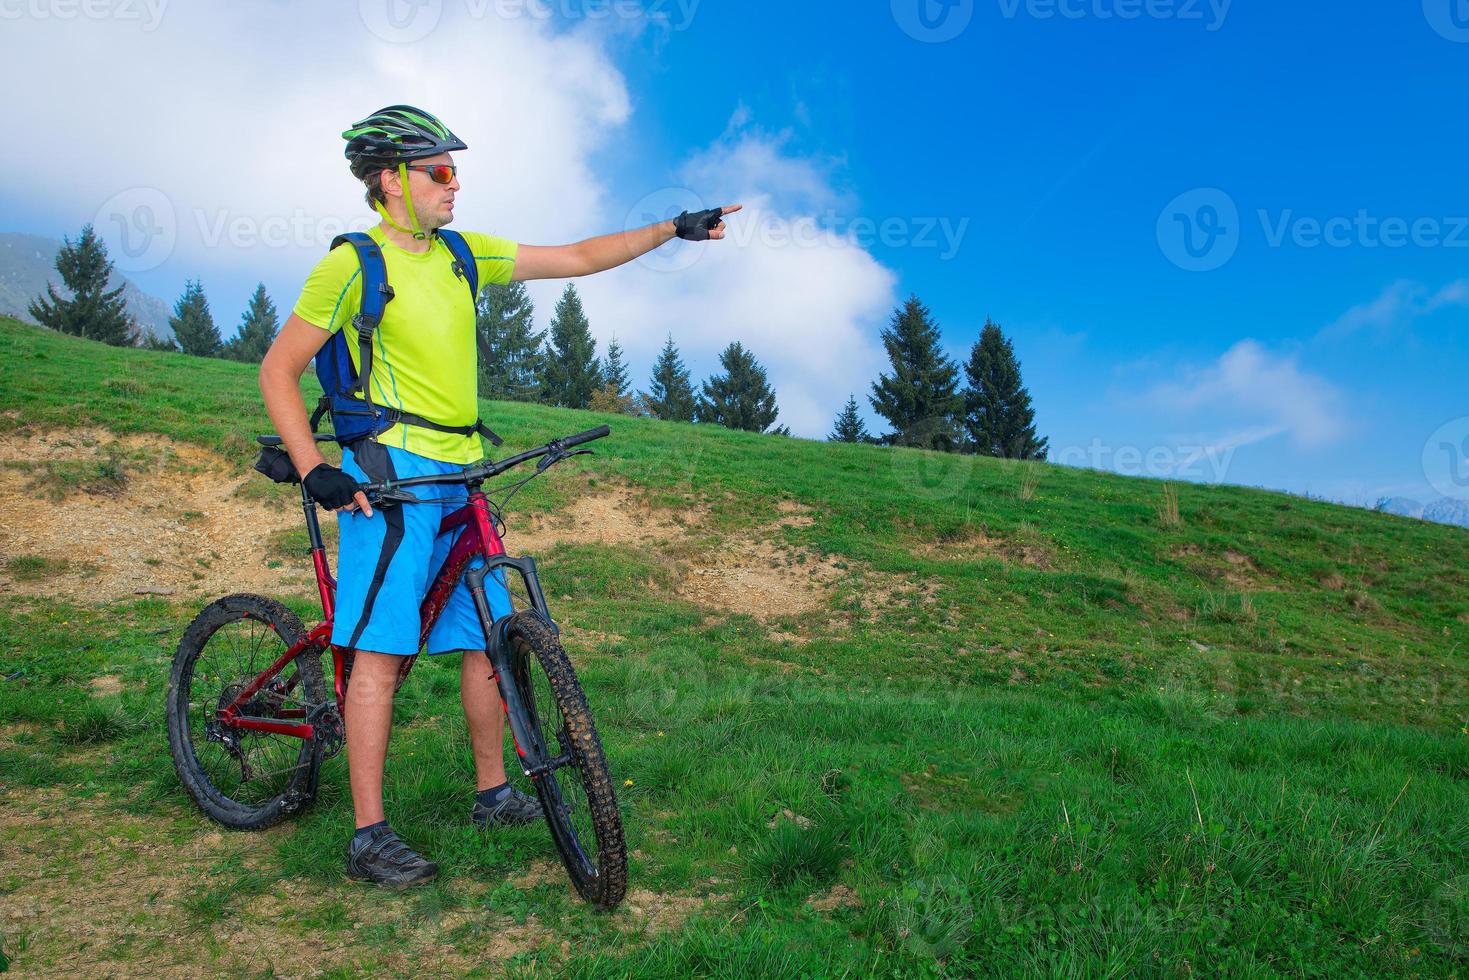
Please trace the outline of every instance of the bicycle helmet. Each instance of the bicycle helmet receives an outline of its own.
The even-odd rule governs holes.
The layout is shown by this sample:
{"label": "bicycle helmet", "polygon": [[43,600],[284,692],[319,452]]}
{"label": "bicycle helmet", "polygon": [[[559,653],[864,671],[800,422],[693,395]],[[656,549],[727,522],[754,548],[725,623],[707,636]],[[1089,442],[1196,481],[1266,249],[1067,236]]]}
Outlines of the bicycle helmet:
{"label": "bicycle helmet", "polygon": [[466,145],[432,114],[408,105],[394,105],[386,107],[359,121],[341,134],[348,143],[344,151],[354,177],[362,181],[372,171],[397,166],[404,190],[405,202],[412,226],[411,232],[393,222],[380,201],[374,206],[388,223],[419,239],[427,237],[421,230],[408,193],[407,162],[448,152],[468,149]]}

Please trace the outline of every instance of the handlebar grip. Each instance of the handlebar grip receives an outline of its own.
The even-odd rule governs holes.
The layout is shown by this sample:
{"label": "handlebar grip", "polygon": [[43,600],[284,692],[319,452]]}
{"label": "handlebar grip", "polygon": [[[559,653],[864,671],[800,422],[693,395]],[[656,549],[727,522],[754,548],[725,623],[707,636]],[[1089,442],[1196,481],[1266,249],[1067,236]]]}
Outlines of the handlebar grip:
{"label": "handlebar grip", "polygon": [[610,427],[604,424],[595,428],[566,438],[561,441],[563,446],[570,447],[605,437],[610,433]]}

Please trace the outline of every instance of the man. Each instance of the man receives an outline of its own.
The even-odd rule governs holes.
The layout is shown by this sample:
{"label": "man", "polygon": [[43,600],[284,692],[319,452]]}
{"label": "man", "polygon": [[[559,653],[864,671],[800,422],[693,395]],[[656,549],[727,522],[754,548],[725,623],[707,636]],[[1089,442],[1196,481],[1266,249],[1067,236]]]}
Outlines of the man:
{"label": "man", "polygon": [[[344,449],[341,469],[327,464],[314,442],[298,383],[304,369],[336,330],[346,330],[353,363],[358,361],[358,337],[350,320],[360,309],[362,280],[356,254],[349,244],[334,249],[313,268],[297,304],[261,365],[260,386],[268,412],[309,492],[324,506],[337,511],[340,531],[337,603],[332,643],[355,651],[344,720],[356,830],[348,849],[348,875],[392,888],[419,884],[435,878],[437,866],[417,854],[390,829],[383,808],[382,781],[400,658],[418,653],[419,609],[429,581],[447,554],[448,542],[435,539],[441,515],[457,505],[438,500],[453,493],[418,492],[427,502],[374,513],[357,482],[455,471],[484,457],[478,433],[462,431],[477,419],[475,313],[473,299],[436,230],[450,223],[459,185],[451,153],[467,147],[433,115],[406,105],[384,108],[343,133],[352,174],[366,185],[368,202],[383,218],[369,233],[381,247],[393,296],[374,336],[370,389],[373,404],[401,410],[406,421]],[[426,643],[430,655],[462,650],[461,699],[471,737],[478,788],[470,818],[482,827],[529,822],[541,815],[536,801],[508,785],[502,760],[504,713],[484,649],[484,636],[463,581]],[[724,238],[722,216],[740,210],[736,204],[563,246],[532,246],[477,233],[463,234],[474,254],[481,284],[591,275],[624,264],[676,237],[699,241]],[[510,613],[508,595],[490,596],[496,617]]]}

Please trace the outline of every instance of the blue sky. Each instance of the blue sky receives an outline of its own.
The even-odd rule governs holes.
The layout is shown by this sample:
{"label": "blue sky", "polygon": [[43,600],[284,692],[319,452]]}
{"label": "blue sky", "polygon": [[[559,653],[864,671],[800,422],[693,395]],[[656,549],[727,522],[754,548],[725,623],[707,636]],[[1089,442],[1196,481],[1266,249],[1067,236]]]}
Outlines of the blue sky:
{"label": "blue sky", "polygon": [[[1431,458],[1469,434],[1469,208],[1464,179],[1469,68],[1469,11],[1462,0],[1323,6],[1149,0],[895,0],[864,4],[588,3],[554,0],[533,18],[508,0],[438,0],[381,10],[402,0],[323,3],[287,42],[266,27],[284,5],[162,7],[152,29],[114,19],[77,25],[32,13],[17,24],[40,59],[53,43],[130,50],[122,96],[145,117],[130,137],[105,139],[74,104],[35,108],[43,145],[67,144],[71,161],[117,158],[110,184],[77,161],[56,187],[9,180],[0,195],[18,230],[60,237],[140,185],[163,191],[180,227],[166,258],[133,276],[155,295],[175,298],[185,276],[202,275],[221,324],[232,325],[257,279],[286,307],[317,252],[314,242],[219,241],[219,219],[261,222],[305,208],[307,220],[355,217],[334,131],[382,102],[409,101],[438,111],[469,143],[461,224],[540,243],[611,231],[681,199],[754,198],[744,233],[705,254],[679,252],[581,284],[596,334],[622,338],[642,379],[662,337],[673,331],[698,376],[710,371],[724,342],[743,338],[768,365],[796,434],[820,436],[850,390],[862,397],[881,362],[877,335],[895,304],[914,292],[934,311],[952,355],[962,359],[988,315],[1012,336],[1055,458],[1130,472],[1266,486],[1366,504],[1380,495],[1469,496]],[[224,151],[219,113],[239,113],[267,144],[296,147],[303,170],[257,148],[248,167]],[[179,93],[191,51],[214,44],[225,65],[200,61]],[[331,42],[337,61],[304,68],[302,54]],[[543,323],[560,288],[533,289]],[[140,65],[174,53],[177,75]],[[799,234],[805,227],[835,232],[837,242]],[[343,67],[363,75],[361,85],[341,85]],[[159,161],[190,157],[189,171]]]}

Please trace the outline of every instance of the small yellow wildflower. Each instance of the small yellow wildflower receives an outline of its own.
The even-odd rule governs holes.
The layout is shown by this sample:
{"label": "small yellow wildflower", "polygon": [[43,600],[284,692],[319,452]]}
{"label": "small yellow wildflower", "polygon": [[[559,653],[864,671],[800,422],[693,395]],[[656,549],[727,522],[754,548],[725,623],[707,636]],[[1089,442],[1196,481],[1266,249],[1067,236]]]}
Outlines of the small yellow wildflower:
{"label": "small yellow wildflower", "polygon": [[624,784],[626,786],[630,786],[634,785],[634,780],[630,779],[625,779]]}

